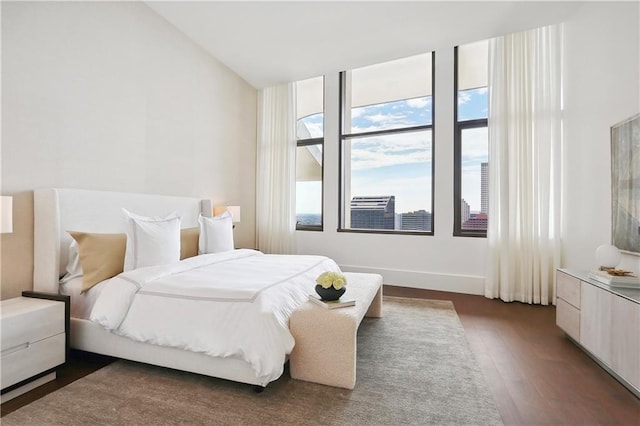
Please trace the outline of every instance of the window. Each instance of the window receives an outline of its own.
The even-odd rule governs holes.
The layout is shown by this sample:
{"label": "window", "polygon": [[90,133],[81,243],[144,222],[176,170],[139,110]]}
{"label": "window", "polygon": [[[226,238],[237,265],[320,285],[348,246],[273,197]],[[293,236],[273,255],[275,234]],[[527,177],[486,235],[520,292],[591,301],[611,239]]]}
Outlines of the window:
{"label": "window", "polygon": [[341,99],[341,126],[340,231],[383,232],[433,234],[433,93],[433,76],[434,54],[429,53],[343,72],[340,77]]}
{"label": "window", "polygon": [[297,138],[296,167],[296,230],[322,230],[323,159],[324,125],[323,89],[325,84],[322,76],[310,79],[296,82]]}
{"label": "window", "polygon": [[454,235],[486,237],[489,198],[488,175],[489,171],[488,150],[488,130],[487,126],[488,108],[488,79],[487,75],[488,65],[488,40],[455,47],[455,93],[457,101],[454,110],[455,129],[454,142]]}

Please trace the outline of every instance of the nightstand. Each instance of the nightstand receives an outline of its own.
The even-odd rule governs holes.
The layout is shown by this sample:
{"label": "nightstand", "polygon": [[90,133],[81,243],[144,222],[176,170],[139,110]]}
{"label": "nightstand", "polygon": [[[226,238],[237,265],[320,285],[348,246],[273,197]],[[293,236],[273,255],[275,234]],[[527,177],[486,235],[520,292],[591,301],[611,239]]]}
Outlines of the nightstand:
{"label": "nightstand", "polygon": [[69,312],[69,296],[32,292],[22,292],[24,296],[0,301],[0,325],[1,329],[0,342],[0,350],[1,376],[0,381],[2,402],[7,401],[49,381],[54,380],[56,376],[55,369],[65,363],[68,348]]}

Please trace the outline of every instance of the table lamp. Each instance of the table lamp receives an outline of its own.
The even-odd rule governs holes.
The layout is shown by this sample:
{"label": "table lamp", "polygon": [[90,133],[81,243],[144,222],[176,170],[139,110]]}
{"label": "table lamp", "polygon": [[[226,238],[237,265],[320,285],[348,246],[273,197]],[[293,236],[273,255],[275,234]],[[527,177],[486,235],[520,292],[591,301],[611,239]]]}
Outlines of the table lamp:
{"label": "table lamp", "polygon": [[620,263],[621,259],[621,254],[618,248],[614,246],[609,244],[599,246],[596,250],[596,261],[600,270],[607,270],[614,269]]}

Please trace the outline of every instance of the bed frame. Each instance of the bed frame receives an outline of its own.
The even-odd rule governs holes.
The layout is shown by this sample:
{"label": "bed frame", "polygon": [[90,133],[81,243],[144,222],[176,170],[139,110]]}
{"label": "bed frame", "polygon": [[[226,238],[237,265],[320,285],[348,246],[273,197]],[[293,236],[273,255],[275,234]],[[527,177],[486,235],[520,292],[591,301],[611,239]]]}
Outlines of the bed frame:
{"label": "bed frame", "polygon": [[[68,261],[68,250],[71,240],[67,230],[110,233],[125,233],[125,223],[121,207],[145,216],[161,216],[175,211],[181,215],[183,228],[197,227],[199,214],[211,217],[212,207],[211,201],[194,198],[88,190],[47,188],[34,190],[34,291],[59,294],[59,279]],[[174,348],[158,346],[131,340],[109,332],[89,320],[71,318],[71,347],[82,350],[116,357],[210,376],[265,387],[268,383],[259,380],[248,362],[238,358],[221,358]]]}

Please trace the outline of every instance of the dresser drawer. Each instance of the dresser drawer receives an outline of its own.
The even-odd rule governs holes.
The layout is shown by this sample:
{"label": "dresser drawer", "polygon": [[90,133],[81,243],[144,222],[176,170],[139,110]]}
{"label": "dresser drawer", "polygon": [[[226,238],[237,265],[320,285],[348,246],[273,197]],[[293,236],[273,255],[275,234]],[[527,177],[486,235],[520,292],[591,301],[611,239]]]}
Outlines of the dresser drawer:
{"label": "dresser drawer", "polygon": [[3,389],[42,372],[58,366],[65,362],[65,332],[34,343],[26,344],[5,350],[0,354],[1,372],[1,381]]}
{"label": "dresser drawer", "polygon": [[576,341],[579,341],[580,337],[580,310],[560,298],[557,299],[556,314],[556,321],[557,325]]}
{"label": "dresser drawer", "polygon": [[559,271],[556,272],[557,293],[557,297],[562,299],[580,310],[581,302],[580,280],[572,276]]}
{"label": "dresser drawer", "polygon": [[1,327],[2,337],[0,347],[1,352],[28,343],[34,343],[65,332],[65,304],[55,301],[30,298],[19,297],[2,302],[2,316]]}

